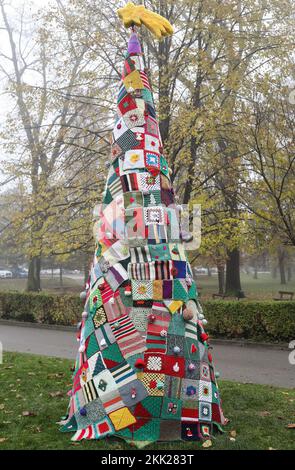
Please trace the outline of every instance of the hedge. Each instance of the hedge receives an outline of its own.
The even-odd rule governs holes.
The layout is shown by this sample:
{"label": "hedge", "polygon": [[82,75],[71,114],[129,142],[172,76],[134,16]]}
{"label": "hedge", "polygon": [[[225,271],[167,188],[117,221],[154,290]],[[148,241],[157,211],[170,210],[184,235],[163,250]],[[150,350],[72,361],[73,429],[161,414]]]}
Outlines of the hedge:
{"label": "hedge", "polygon": [[231,338],[238,338],[276,342],[288,342],[295,338],[295,301],[205,301],[203,304],[204,314],[208,321],[207,330],[210,334],[216,337]]}
{"label": "hedge", "polygon": [[75,325],[80,318],[83,307],[82,303],[78,295],[62,295],[39,293],[7,292],[0,292],[0,318],[39,323],[63,325]]}
{"label": "hedge", "polygon": [[[295,301],[278,302],[272,301],[217,301],[202,301],[204,313],[208,321],[206,329],[212,337],[237,338],[275,342],[288,342],[295,338]],[[36,294],[16,292],[0,292],[0,318],[41,323],[64,325],[74,325],[80,320],[83,307],[78,295],[60,295],[40,293]]]}

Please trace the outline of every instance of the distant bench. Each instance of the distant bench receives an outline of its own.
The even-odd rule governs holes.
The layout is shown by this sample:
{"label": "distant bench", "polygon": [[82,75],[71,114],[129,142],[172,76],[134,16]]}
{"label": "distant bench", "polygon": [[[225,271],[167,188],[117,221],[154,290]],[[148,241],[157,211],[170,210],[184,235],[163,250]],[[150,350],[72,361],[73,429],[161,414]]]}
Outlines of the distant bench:
{"label": "distant bench", "polygon": [[243,291],[239,291],[236,296],[232,296],[225,294],[213,293],[212,296],[213,299],[219,298],[225,300],[223,299],[232,298],[236,298],[238,300],[242,299],[240,298],[245,298],[245,295]]}
{"label": "distant bench", "polygon": [[294,294],[294,292],[290,291],[278,291],[278,293],[280,296],[273,299],[273,300],[278,301],[286,301],[293,300]]}

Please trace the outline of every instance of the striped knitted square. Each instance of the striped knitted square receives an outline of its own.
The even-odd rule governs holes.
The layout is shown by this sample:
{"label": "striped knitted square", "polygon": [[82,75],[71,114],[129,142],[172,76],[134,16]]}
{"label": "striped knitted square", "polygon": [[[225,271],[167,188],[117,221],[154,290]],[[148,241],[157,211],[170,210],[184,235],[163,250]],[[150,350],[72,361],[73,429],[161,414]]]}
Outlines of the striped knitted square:
{"label": "striped knitted square", "polygon": [[129,263],[128,268],[129,279],[142,280],[154,280],[156,277],[155,266],[155,262],[147,262],[145,263]]}
{"label": "striped knitted square", "polygon": [[123,362],[110,369],[111,372],[119,388],[137,379],[136,373],[134,371],[126,361]]}
{"label": "striped knitted square", "polygon": [[144,333],[146,332],[147,322],[147,317],[150,313],[150,309],[143,308],[139,307],[132,307],[130,311],[129,315],[134,324],[136,329],[141,332]]}
{"label": "striped knitted square", "polygon": [[87,382],[85,384],[82,388],[82,389],[86,403],[88,403],[93,400],[94,400],[98,397],[98,393],[95,386],[93,378]]}
{"label": "striped knitted square", "polygon": [[133,323],[128,315],[123,316],[118,318],[111,322],[110,323],[111,327],[120,349],[122,354],[126,358],[132,355],[145,351],[146,349],[144,341],[136,329]]}
{"label": "striped knitted square", "polygon": [[152,261],[150,254],[149,248],[146,244],[146,246],[135,247],[131,247],[130,250],[131,263],[141,263],[148,262]]}

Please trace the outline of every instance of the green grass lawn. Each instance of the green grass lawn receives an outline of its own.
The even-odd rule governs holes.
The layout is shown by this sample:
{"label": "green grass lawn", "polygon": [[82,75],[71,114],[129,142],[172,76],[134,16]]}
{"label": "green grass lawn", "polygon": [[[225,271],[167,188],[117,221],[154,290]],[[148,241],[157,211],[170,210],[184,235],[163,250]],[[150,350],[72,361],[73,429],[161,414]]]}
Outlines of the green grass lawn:
{"label": "green grass lawn", "polygon": [[[71,434],[59,432],[56,423],[65,412],[68,402],[66,392],[71,386],[70,361],[24,354],[12,353],[4,353],[4,362],[0,367],[0,449],[74,449],[80,450],[93,449],[102,449],[115,450],[130,449],[129,445],[113,437],[102,441],[83,441],[79,443],[70,442]],[[221,380],[220,385],[223,401],[225,414],[230,420],[225,433],[214,438],[212,449],[295,449],[295,429],[286,429],[287,424],[295,422],[295,391],[251,384],[240,384]],[[178,443],[159,443],[151,445],[146,449],[202,449],[200,443]],[[230,440],[232,430],[236,432],[235,440]],[[23,416],[29,412],[32,416]]]}
{"label": "green grass lawn", "polygon": [[[295,291],[295,280],[290,281],[286,285],[282,286],[278,277],[274,280],[270,274],[259,274],[258,279],[254,279],[252,274],[251,276],[241,272],[241,279],[242,287],[248,299],[255,300],[255,299],[268,300],[277,296],[279,290]],[[83,290],[83,280],[75,279],[64,276],[63,281],[63,287],[60,286],[58,277],[51,278],[49,277],[45,277],[41,279],[43,290],[60,294],[73,292],[77,293]],[[201,298],[206,299],[212,298],[212,294],[218,292],[218,281],[216,275],[210,276],[202,276],[198,276],[197,284],[200,289]],[[0,279],[0,291],[15,290],[23,291],[26,287],[26,279]]]}

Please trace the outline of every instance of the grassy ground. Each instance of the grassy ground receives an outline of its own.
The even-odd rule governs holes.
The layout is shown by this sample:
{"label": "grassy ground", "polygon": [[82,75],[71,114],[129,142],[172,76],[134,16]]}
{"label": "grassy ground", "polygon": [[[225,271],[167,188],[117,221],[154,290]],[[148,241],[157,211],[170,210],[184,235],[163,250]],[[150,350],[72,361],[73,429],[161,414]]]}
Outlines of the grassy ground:
{"label": "grassy ground", "polygon": [[[254,300],[263,299],[267,300],[272,299],[277,296],[279,290],[295,291],[295,280],[290,281],[285,286],[280,285],[279,278],[273,279],[270,274],[259,274],[258,279],[254,279],[252,274],[251,276],[241,272],[241,277],[242,287],[248,299]],[[80,292],[83,288],[83,283],[82,279],[76,278],[71,278],[64,276],[63,281],[63,287],[60,286],[58,277],[51,278],[47,277],[42,278],[42,288],[44,291],[53,292],[61,294],[67,292]],[[218,292],[218,281],[216,275],[210,277],[202,275],[198,277],[197,284],[200,289],[201,298],[206,299],[212,298],[212,294]],[[0,291],[7,290],[24,290],[26,286],[26,279],[0,279]]]}
{"label": "grassy ground", "polygon": [[[80,443],[74,443],[70,441],[71,434],[59,433],[58,427],[55,423],[65,413],[68,401],[65,391],[70,388],[70,362],[66,360],[14,353],[5,353],[4,362],[0,367],[0,427],[0,449],[99,449],[118,450],[131,448],[127,444],[113,438],[101,441],[84,441]],[[213,441],[212,449],[295,449],[295,429],[287,429],[286,424],[295,422],[295,391],[251,384],[242,384],[223,381],[220,385],[224,406],[225,415],[230,419],[225,434],[217,436]],[[160,443],[152,445],[149,449],[202,449],[201,443],[189,444],[181,443]],[[32,412],[32,416],[23,416],[27,414]]]}

